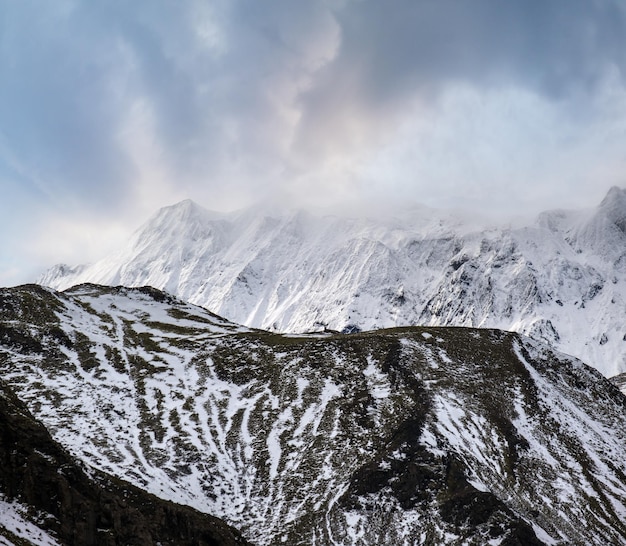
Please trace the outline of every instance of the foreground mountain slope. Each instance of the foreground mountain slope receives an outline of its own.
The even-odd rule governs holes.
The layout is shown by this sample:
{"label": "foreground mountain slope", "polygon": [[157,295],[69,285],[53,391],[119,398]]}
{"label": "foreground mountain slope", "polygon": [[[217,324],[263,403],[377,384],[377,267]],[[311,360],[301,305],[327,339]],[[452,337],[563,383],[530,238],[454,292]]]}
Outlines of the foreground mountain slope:
{"label": "foreground mountain slope", "polygon": [[561,355],[516,334],[463,328],[411,328],[347,335],[286,336],[241,328],[156,290],[79,286],[61,294],[32,285],[0,291],[0,374],[69,451],[91,467],[124,478],[156,495],[224,518],[256,544],[324,545],[433,544],[626,544],[626,399],[612,383],[578,361]]}
{"label": "foreground mountain slope", "polygon": [[6,385],[0,381],[0,544],[71,545],[81,546],[96,545],[182,545],[231,546],[248,544],[239,534],[218,519],[152,496],[129,484],[99,473],[87,473],[50,436],[47,430],[34,418]]}
{"label": "foreground mountain slope", "polygon": [[535,224],[522,228],[483,228],[424,207],[354,217],[315,214],[302,211],[281,212],[257,208],[227,215],[211,213],[188,200],[163,209],[147,222],[120,252],[88,267],[55,266],[37,282],[60,290],[84,282],[131,286],[153,285],[244,325],[284,332],[301,332],[326,329],[353,331],[405,325],[447,325],[500,328],[531,335],[583,360],[609,376],[626,371],[626,332],[622,318],[626,310],[626,190],[613,188],[598,207],[585,211],[554,211],[541,214]]}

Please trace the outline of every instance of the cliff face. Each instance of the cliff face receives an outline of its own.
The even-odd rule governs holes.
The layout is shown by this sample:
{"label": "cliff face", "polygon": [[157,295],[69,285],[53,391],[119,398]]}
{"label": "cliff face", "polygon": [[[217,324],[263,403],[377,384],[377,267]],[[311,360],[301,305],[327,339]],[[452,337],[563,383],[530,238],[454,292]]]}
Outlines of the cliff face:
{"label": "cliff face", "polygon": [[[4,383],[0,383],[0,491],[5,501],[15,501],[28,508],[22,516],[42,531],[43,535],[64,545],[88,546],[145,545],[182,545],[231,546],[248,544],[238,532],[218,519],[158,498],[120,480],[98,473],[87,473],[60,445],[53,440],[43,425],[35,420],[26,408]],[[18,536],[8,529],[1,529],[4,522],[0,520],[0,535],[16,544],[30,544],[33,537]]]}

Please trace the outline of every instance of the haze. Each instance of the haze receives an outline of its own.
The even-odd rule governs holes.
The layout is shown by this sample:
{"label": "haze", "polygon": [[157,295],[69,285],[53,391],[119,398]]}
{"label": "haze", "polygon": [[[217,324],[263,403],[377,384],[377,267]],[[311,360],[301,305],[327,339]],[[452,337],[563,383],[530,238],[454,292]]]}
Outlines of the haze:
{"label": "haze", "polygon": [[493,0],[377,0],[244,1],[240,0],[127,2],[112,0],[0,1],[0,216],[1,220],[0,285],[31,281],[47,266],[63,261],[74,263],[94,259],[115,247],[155,209],[188,197],[210,209],[229,210],[269,198],[301,205],[328,205],[354,199],[412,201],[439,208],[464,208],[493,215],[534,214],[547,208],[585,208],[597,205],[611,185],[624,186],[626,127],[626,6],[619,1]]}

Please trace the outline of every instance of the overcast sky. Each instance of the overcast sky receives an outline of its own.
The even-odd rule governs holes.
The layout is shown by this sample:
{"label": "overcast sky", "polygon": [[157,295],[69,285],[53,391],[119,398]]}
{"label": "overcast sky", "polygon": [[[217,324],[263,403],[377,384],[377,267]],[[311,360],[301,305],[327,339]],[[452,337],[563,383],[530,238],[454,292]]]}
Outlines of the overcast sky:
{"label": "overcast sky", "polygon": [[0,0],[0,286],[30,281],[52,263],[90,261],[117,246],[156,209],[188,197],[215,210],[232,210],[269,197],[296,203],[328,204],[351,198],[412,200],[439,208],[459,207],[504,214],[532,214],[547,208],[583,208],[597,205],[611,185],[626,186],[626,3],[618,0],[185,0]]}

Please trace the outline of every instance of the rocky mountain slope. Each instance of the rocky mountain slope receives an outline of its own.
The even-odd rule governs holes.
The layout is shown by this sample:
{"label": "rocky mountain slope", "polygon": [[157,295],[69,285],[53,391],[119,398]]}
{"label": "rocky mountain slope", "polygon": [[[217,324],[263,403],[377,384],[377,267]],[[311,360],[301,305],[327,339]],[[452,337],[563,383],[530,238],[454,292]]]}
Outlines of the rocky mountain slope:
{"label": "rocky mountain slope", "polygon": [[47,545],[106,546],[125,545],[148,546],[156,544],[176,546],[231,546],[248,544],[240,534],[218,519],[158,498],[116,478],[91,470],[87,472],[50,435],[41,423],[37,422],[26,408],[6,385],[0,381],[0,543],[4,545]]}
{"label": "rocky mountain slope", "polygon": [[189,200],[161,210],[134,235],[124,250],[88,267],[55,266],[37,282],[61,290],[85,281],[108,285],[155,286],[240,324],[283,332],[322,330],[353,331],[405,325],[448,325],[498,328],[523,333],[582,359],[609,377],[626,371],[626,328],[622,319],[626,310],[626,190],[613,188],[598,207],[585,211],[555,211],[543,213],[533,225],[520,228],[480,228],[454,217],[422,207],[353,217],[295,211],[271,211],[261,208],[226,215],[208,212]]}
{"label": "rocky mountain slope", "polygon": [[420,327],[351,334],[281,335],[242,328],[156,290],[79,286],[62,293],[32,285],[0,291],[0,375],[67,450],[87,467],[123,478],[155,495],[222,517],[257,545],[560,544],[626,544],[626,398],[602,375],[574,359],[554,353],[546,346],[513,333],[465,328]]}

